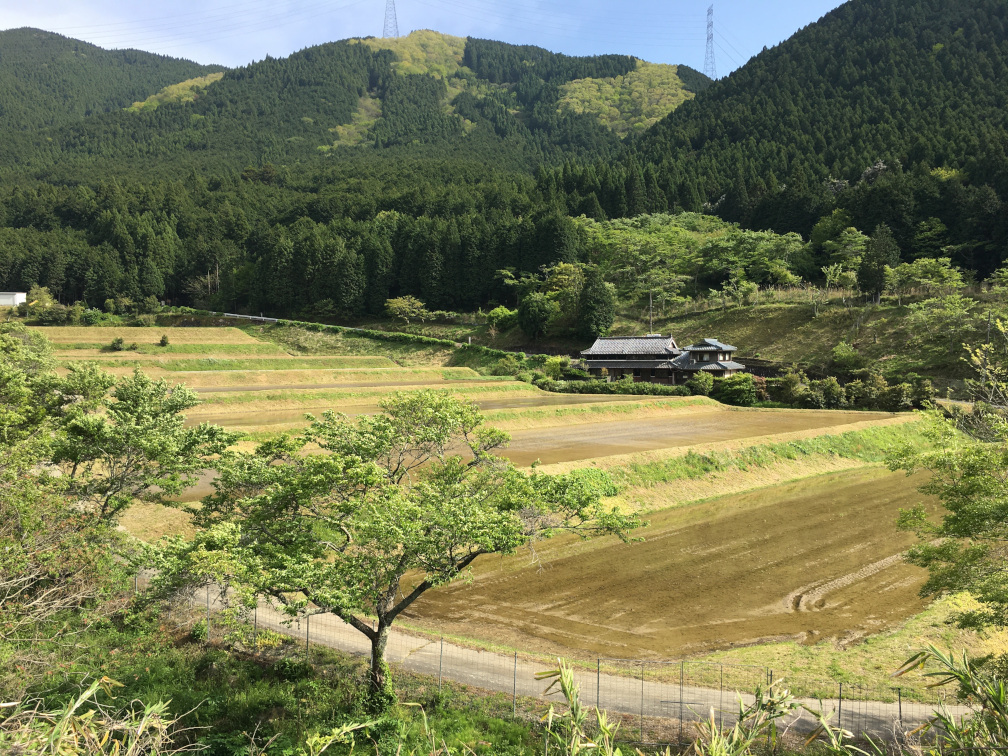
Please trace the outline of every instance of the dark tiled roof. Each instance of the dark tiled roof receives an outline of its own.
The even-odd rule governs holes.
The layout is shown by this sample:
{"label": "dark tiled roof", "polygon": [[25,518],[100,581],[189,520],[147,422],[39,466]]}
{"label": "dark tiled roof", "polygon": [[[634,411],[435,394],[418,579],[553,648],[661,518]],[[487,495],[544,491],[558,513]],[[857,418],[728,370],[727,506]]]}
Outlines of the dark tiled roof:
{"label": "dark tiled roof", "polygon": [[697,364],[692,361],[691,355],[685,352],[671,362],[675,369],[684,370],[689,369],[691,366]]}
{"label": "dark tiled roof", "polygon": [[587,360],[586,362],[589,369],[595,368],[618,369],[672,369],[672,363],[667,360],[658,359],[649,361],[627,360]]}
{"label": "dark tiled roof", "polygon": [[680,351],[673,338],[659,335],[650,335],[641,337],[606,337],[600,338],[587,350],[581,352],[582,356],[589,357],[593,356],[638,355],[677,356]]}
{"label": "dark tiled roof", "polygon": [[699,371],[743,371],[746,369],[744,365],[733,361],[697,363],[697,367],[692,369]]}
{"label": "dark tiled roof", "polygon": [[725,344],[715,339],[704,339],[696,344],[685,347],[684,351],[690,352],[723,351],[736,351],[736,347]]}

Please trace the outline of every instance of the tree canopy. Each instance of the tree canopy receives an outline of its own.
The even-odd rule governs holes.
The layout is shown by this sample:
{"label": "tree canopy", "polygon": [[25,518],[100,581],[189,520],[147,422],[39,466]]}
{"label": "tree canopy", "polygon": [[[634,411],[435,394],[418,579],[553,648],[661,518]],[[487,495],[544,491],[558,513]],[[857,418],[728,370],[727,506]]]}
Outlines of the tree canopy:
{"label": "tree canopy", "polygon": [[[638,520],[602,505],[602,497],[616,493],[607,475],[592,470],[556,476],[520,471],[493,453],[507,443],[507,434],[485,426],[476,406],[434,391],[398,394],[382,402],[380,414],[355,421],[331,412],[314,421],[305,435],[263,443],[252,453],[229,453],[222,461],[215,494],[207,498],[195,517],[204,529],[191,544],[179,542],[169,549],[163,578],[170,586],[196,575],[234,586],[250,600],[265,594],[295,613],[331,612],[365,635],[371,641],[371,689],[377,705],[387,696],[384,654],[389,632],[397,617],[430,588],[455,580],[482,554],[514,552],[519,547],[562,531],[586,536],[612,533],[625,539]],[[308,442],[319,445],[323,453],[305,453]]]}

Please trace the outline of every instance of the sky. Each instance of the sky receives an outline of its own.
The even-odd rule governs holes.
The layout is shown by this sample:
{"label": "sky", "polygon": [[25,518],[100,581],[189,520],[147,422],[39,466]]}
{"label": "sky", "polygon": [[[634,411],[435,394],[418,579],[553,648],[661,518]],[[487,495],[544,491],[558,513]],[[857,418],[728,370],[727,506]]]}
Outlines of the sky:
{"label": "sky", "polygon": [[[383,36],[387,0],[173,0],[165,4],[123,0],[0,0],[0,29],[35,27],[89,42],[104,48],[134,48],[209,64],[240,66],[271,56],[279,59],[305,47],[350,37]],[[531,44],[572,55],[611,53],[629,54],[650,62],[685,64],[702,71],[705,63],[707,9],[711,0],[636,0],[629,2],[585,0],[394,0],[400,36],[416,29],[430,29],[459,36],[475,36],[518,44]],[[765,47],[772,47],[842,3],[838,0],[714,0],[714,50],[717,75],[725,76]]]}

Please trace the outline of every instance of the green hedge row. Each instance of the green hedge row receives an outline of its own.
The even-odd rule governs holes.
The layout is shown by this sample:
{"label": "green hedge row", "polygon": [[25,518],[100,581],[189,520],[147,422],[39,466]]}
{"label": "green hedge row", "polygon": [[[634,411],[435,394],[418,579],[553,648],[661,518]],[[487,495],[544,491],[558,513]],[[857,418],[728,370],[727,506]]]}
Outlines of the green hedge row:
{"label": "green hedge row", "polygon": [[565,381],[542,377],[533,380],[533,385],[543,390],[558,393],[655,396],[690,396],[691,392],[687,386],[674,386],[643,382],[618,381],[608,382],[599,380],[577,381]]}

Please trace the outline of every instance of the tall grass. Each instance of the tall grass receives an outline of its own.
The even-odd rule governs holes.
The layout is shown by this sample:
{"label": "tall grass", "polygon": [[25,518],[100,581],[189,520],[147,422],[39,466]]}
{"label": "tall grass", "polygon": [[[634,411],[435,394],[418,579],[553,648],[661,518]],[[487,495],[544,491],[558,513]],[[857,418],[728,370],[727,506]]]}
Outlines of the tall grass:
{"label": "tall grass", "polygon": [[898,425],[879,426],[837,434],[820,435],[809,438],[764,444],[736,449],[698,452],[692,450],[683,455],[666,459],[632,463],[622,468],[610,471],[617,482],[628,487],[645,487],[685,480],[695,480],[712,474],[766,468],[783,461],[795,461],[817,457],[835,457],[877,464],[884,461],[887,453],[899,445],[909,443],[923,447],[929,443],[923,434],[923,425],[914,422]]}

